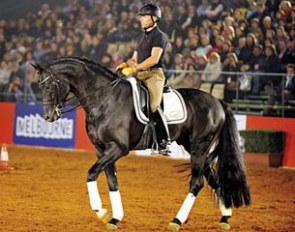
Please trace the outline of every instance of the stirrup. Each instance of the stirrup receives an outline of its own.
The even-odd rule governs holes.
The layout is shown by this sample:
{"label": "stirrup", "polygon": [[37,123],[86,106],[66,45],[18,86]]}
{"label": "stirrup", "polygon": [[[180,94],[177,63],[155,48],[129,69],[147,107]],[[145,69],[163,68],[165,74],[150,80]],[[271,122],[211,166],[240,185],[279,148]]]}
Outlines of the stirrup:
{"label": "stirrup", "polygon": [[170,156],[171,151],[167,148],[163,149],[159,149],[158,153],[165,156]]}
{"label": "stirrup", "polygon": [[162,143],[160,143],[158,151],[160,155],[161,154],[166,156],[170,156],[171,151],[168,146],[169,145],[171,145],[171,143],[169,139],[167,140],[163,140]]}

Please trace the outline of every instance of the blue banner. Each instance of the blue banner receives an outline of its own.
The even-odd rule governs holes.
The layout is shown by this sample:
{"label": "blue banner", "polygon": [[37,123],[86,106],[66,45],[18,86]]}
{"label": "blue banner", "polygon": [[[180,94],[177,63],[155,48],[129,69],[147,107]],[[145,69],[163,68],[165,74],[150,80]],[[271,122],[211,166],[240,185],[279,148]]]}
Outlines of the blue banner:
{"label": "blue banner", "polygon": [[43,119],[43,113],[42,106],[38,105],[34,105],[16,104],[15,116],[14,141],[15,144],[31,145],[51,147],[75,148],[75,135],[76,115],[75,111],[68,113],[58,120],[52,123],[48,122]]}

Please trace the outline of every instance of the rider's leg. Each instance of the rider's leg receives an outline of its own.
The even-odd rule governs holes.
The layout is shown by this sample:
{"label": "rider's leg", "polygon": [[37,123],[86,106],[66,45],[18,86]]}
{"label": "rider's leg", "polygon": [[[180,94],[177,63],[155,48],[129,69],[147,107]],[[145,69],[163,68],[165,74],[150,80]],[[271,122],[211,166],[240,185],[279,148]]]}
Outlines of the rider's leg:
{"label": "rider's leg", "polygon": [[[167,146],[168,145],[170,144],[170,135],[165,117],[162,111],[159,106],[162,100],[163,89],[165,81],[165,77],[163,72],[159,70],[154,70],[150,71],[150,77],[144,80],[143,80],[148,89],[149,92],[150,102],[151,113],[158,119],[157,122],[161,124],[160,127],[161,129],[162,127],[165,134],[164,137],[165,137],[163,142],[160,146],[159,152],[162,154],[166,154],[170,153],[170,152]],[[158,117],[156,116],[159,115]]]}
{"label": "rider's leg", "polygon": [[162,123],[161,128],[165,129],[163,130],[164,134],[164,138],[160,144],[159,149],[159,153],[168,155],[167,154],[171,153],[171,151],[169,149],[168,145],[172,144],[171,143],[170,135],[169,130],[165,116],[161,108],[159,106],[157,110],[159,117],[160,115],[158,122]]}

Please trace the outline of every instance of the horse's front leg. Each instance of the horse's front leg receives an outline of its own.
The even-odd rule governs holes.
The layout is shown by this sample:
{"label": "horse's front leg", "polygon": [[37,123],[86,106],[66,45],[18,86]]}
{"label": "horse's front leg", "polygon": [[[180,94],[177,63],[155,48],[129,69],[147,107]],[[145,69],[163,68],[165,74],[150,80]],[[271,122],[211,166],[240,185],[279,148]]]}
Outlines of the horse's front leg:
{"label": "horse's front leg", "polygon": [[111,163],[113,164],[109,164],[105,170],[106,175],[109,188],[109,194],[112,208],[112,212],[113,214],[112,218],[107,224],[107,229],[111,229],[112,230],[117,229],[117,223],[123,219],[124,214],[123,207],[117,181],[116,170],[115,164]]}
{"label": "horse's front leg", "polygon": [[196,199],[197,195],[204,185],[203,179],[202,177],[203,173],[203,169],[205,161],[205,155],[197,157],[198,156],[195,155],[199,153],[192,153],[191,158],[191,162],[192,174],[190,184],[190,188],[189,192],[184,201],[175,218],[169,224],[169,229],[172,231],[179,231],[179,230],[181,226],[187,219]]}
{"label": "horse's front leg", "polygon": [[90,204],[92,210],[95,211],[98,218],[105,223],[107,223],[110,217],[109,213],[108,213],[107,209],[103,208],[102,205],[101,197],[100,196],[96,179],[97,179],[99,173],[95,173],[94,171],[96,166],[98,165],[98,160],[90,169],[88,173],[87,182],[87,186]]}
{"label": "horse's front leg", "polygon": [[[102,156],[88,171],[87,184],[90,202],[91,208],[95,211],[97,215],[102,221],[106,223],[108,220],[107,226],[108,229],[117,229],[117,223],[123,219],[123,209],[120,192],[119,193],[116,174],[114,162],[115,163],[123,154],[127,154],[126,151],[121,149],[114,143],[110,143]],[[96,181],[99,175],[103,171],[105,171],[107,179],[110,192],[109,192],[113,215],[110,221],[108,221],[110,218],[107,210],[102,207],[102,203]]]}

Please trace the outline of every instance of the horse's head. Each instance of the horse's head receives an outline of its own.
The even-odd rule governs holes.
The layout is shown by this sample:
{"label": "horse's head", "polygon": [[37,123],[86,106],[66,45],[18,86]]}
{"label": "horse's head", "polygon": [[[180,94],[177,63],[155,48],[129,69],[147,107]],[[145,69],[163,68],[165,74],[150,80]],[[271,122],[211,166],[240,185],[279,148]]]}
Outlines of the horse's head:
{"label": "horse's head", "polygon": [[38,64],[31,64],[37,70],[39,77],[38,83],[41,90],[43,107],[44,119],[48,121],[48,122],[52,122],[57,120],[63,115],[61,110],[64,102],[70,92],[70,85],[69,81],[65,78],[63,78],[64,74],[60,74],[56,72],[50,67],[46,68]]}

